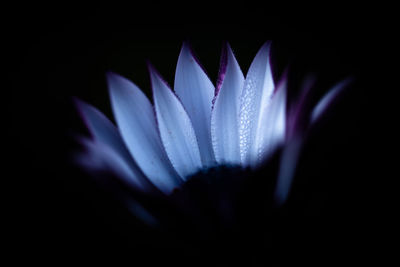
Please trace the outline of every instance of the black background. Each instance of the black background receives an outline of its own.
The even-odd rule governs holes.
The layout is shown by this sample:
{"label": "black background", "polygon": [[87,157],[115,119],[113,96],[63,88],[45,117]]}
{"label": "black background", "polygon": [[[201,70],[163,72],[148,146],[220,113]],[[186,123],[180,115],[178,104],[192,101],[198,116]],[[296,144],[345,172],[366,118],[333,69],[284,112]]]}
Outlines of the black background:
{"label": "black background", "polygon": [[[376,248],[381,229],[382,211],[376,200],[380,194],[379,176],[373,171],[377,152],[370,121],[376,122],[377,114],[371,111],[371,105],[382,106],[375,96],[374,68],[379,68],[379,57],[391,33],[390,22],[377,17],[380,12],[368,13],[373,10],[352,12],[343,7],[327,8],[305,12],[272,11],[255,6],[234,6],[233,10],[212,8],[206,9],[194,6],[180,10],[176,7],[149,4],[147,8],[140,8],[134,4],[128,7],[94,6],[35,5],[20,7],[12,6],[4,20],[5,48],[3,52],[8,84],[6,98],[3,102],[7,109],[6,140],[7,162],[5,178],[13,184],[5,205],[10,209],[9,247],[15,260],[43,261],[49,263],[79,262],[126,261],[137,266],[158,264],[189,265],[215,263],[208,249],[191,251],[172,237],[149,228],[132,218],[122,206],[84,174],[71,166],[68,161],[68,154],[77,148],[71,138],[72,133],[85,133],[71,103],[71,97],[76,96],[96,106],[112,119],[104,73],[108,70],[124,75],[133,81],[149,95],[150,85],[145,62],[149,59],[171,85],[173,83],[174,71],[182,41],[189,40],[213,82],[217,79],[220,51],[223,41],[229,41],[245,74],[258,49],[267,40],[272,40],[277,77],[289,63],[294,74],[293,78],[298,84],[307,73],[317,74],[321,92],[337,81],[350,76],[355,77],[355,83],[328,119],[312,136],[295,182],[292,195],[277,226],[269,231],[275,232],[274,253],[266,252],[261,258],[268,264],[306,263],[325,265],[332,263],[380,260]],[[228,253],[234,262],[237,255]]]}

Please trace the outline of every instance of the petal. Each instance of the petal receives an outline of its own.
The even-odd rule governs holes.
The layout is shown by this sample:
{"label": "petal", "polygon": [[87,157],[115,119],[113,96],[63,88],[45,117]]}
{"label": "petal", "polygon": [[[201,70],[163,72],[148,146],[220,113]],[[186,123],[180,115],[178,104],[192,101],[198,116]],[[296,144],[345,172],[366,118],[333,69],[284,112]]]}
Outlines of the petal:
{"label": "petal", "polygon": [[313,110],[311,114],[311,124],[315,123],[325,112],[333,102],[338,96],[343,89],[349,85],[352,80],[353,79],[349,78],[342,81],[337,84],[326,93],[316,105]]}
{"label": "petal", "polygon": [[253,143],[257,136],[260,136],[260,131],[261,123],[260,118],[262,118],[261,114],[265,112],[271,101],[274,90],[274,85],[270,63],[270,59],[269,55],[270,51],[270,42],[266,42],[261,48],[257,54],[250,67],[245,81],[240,101],[239,122],[239,138],[241,161],[244,166],[248,166],[253,158],[258,156],[258,152]]}
{"label": "petal", "polygon": [[193,56],[187,44],[184,44],[180,53],[176,69],[174,89],[180,99],[192,122],[196,135],[200,151],[201,159],[204,167],[209,167],[215,165],[215,160],[212,147],[210,126],[212,102],[214,95],[214,87],[213,85],[201,67]]}
{"label": "petal", "polygon": [[316,76],[312,74],[308,74],[304,80],[299,93],[298,97],[292,99],[291,103],[289,104],[287,118],[287,138],[290,138],[295,135],[304,132],[309,123],[309,116],[311,111],[310,102],[312,98],[313,89],[316,83]]}
{"label": "petal", "polygon": [[110,146],[104,143],[86,138],[80,138],[80,142],[85,149],[85,152],[76,155],[74,161],[91,172],[110,172],[121,178],[124,183],[136,189],[147,192],[151,190],[151,185],[142,178],[140,171],[135,172],[131,167],[128,161],[125,160],[121,154]]}
{"label": "petal", "polygon": [[149,189],[148,186],[144,188],[147,178],[143,174],[133,159],[126,147],[116,127],[107,119],[105,115],[100,112],[99,110],[92,106],[79,99],[75,99],[75,103],[82,117],[94,140],[102,146],[106,146],[110,149],[113,150],[113,154],[116,154],[120,161],[124,161],[122,164],[129,166],[133,175],[133,179],[142,184],[144,189]]}
{"label": "petal", "polygon": [[120,134],[115,126],[107,119],[105,115],[101,113],[98,109],[79,99],[75,99],[75,103],[83,119],[93,138],[101,143],[106,144],[115,149],[127,160],[133,160],[127,149],[121,138]]}
{"label": "petal", "polygon": [[[138,179],[137,181],[135,174],[130,170],[130,166],[126,164],[126,161],[114,150],[109,146],[103,143],[85,138],[80,138],[80,143],[85,147],[85,152],[76,155],[75,160],[78,164],[84,167],[91,172],[112,172],[120,178],[127,184],[133,188],[142,190],[150,185],[148,183],[143,185]],[[134,215],[148,225],[156,226],[158,222],[142,205],[125,192],[117,191],[116,195],[129,209]],[[108,182],[104,183],[100,183],[110,188]],[[112,189],[117,190],[117,187]]]}
{"label": "petal", "polygon": [[153,95],[156,112],[158,126],[163,144],[169,158],[173,166],[180,176],[184,178],[195,173],[202,167],[199,149],[194,131],[190,120],[181,103],[171,90],[154,69],[149,66],[153,91]]}
{"label": "petal", "polygon": [[168,194],[181,182],[179,177],[173,168],[162,146],[161,140],[158,133],[155,119],[153,109],[149,101],[139,88],[128,80],[116,74],[110,73],[107,75],[112,107],[115,117],[122,136],[129,151],[145,175],[162,191]]}
{"label": "petal", "polygon": [[279,206],[283,205],[287,199],[289,194],[299,157],[303,142],[303,139],[299,136],[295,136],[287,143],[283,150],[281,157],[279,169],[277,182],[275,190],[275,203]]}
{"label": "petal", "polygon": [[244,77],[240,68],[228,43],[223,55],[223,61],[221,65],[222,72],[220,72],[222,78],[220,88],[217,93],[214,104],[211,117],[211,129],[212,141],[215,157],[219,164],[241,164],[240,156],[238,122],[240,98],[244,81]]}
{"label": "petal", "polygon": [[251,166],[255,167],[264,162],[275,150],[284,143],[285,139],[286,125],[286,77],[284,77],[277,87],[277,89],[272,98],[271,103],[262,110],[261,111],[259,117],[259,124],[257,134],[253,144],[254,153],[252,153]]}

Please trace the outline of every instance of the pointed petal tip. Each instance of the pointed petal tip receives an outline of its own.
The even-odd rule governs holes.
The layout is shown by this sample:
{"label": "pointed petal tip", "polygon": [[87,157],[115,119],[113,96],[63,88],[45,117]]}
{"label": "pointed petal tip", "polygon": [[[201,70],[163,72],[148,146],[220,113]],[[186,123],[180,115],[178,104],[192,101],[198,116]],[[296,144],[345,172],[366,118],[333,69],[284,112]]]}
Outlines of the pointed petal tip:
{"label": "pointed petal tip", "polygon": [[158,83],[164,84],[166,86],[172,91],[171,87],[169,84],[163,77],[160,73],[154,66],[155,65],[151,64],[148,60],[147,65],[150,77],[150,81],[151,89],[153,94],[153,98],[154,98],[154,94],[155,84]]}
{"label": "pointed petal tip", "polygon": [[154,74],[158,74],[158,72],[154,66],[151,62],[150,60],[146,60],[146,62],[145,60],[146,66],[150,75]]}
{"label": "pointed petal tip", "polygon": [[260,47],[257,53],[257,54],[264,53],[266,52],[269,57],[270,52],[271,44],[272,46],[272,41],[268,40],[269,41],[264,42]]}
{"label": "pointed petal tip", "polygon": [[356,78],[354,76],[351,76],[347,77],[340,82],[338,84],[342,85],[344,88],[350,85],[356,81]]}
{"label": "pointed petal tip", "polygon": [[220,62],[218,77],[216,86],[214,94],[215,96],[213,100],[213,106],[217,96],[221,88],[226,74],[228,62],[228,54],[229,54],[228,50],[229,50],[227,42],[224,42],[222,46]]}
{"label": "pointed petal tip", "polygon": [[[270,61],[271,51],[271,47],[272,41],[266,41],[260,48],[257,53],[255,57],[255,59],[258,58],[260,58],[260,56],[264,56],[268,57],[269,64],[271,63]],[[265,56],[264,54],[265,52]]]}
{"label": "pointed petal tip", "polygon": [[150,85],[153,91],[153,79],[156,79],[159,75],[152,63],[150,61],[146,61],[146,65],[149,73],[150,79]]}
{"label": "pointed petal tip", "polygon": [[151,79],[164,80],[159,72],[150,61],[148,61],[146,62],[149,74]]}
{"label": "pointed petal tip", "polygon": [[[116,73],[111,71],[107,71],[105,75],[106,77],[107,84],[109,92],[111,93],[112,89],[113,85],[117,84],[117,83],[122,81],[122,79],[126,79],[120,75]],[[113,88],[113,89],[117,89],[118,87]]]}
{"label": "pointed petal tip", "polygon": [[239,101],[244,81],[244,77],[239,65],[236,60],[229,44],[225,42],[221,55],[221,59],[219,77],[218,83],[213,101],[213,107],[211,117],[211,130],[212,142],[215,158],[219,164],[240,164],[239,140],[238,131],[238,123]]}
{"label": "pointed petal tip", "polygon": [[188,41],[184,41],[179,55],[178,62],[182,59],[189,59],[190,62],[195,62],[201,69],[206,75],[209,78],[210,77],[207,72],[203,65],[201,63],[198,56],[197,55],[194,50],[192,44]]}
{"label": "pointed petal tip", "polygon": [[105,74],[107,81],[111,81],[109,80],[119,78],[121,77],[122,79],[122,76],[112,71],[108,70]]}
{"label": "pointed petal tip", "polygon": [[85,105],[87,105],[87,103],[77,97],[73,96],[72,98],[71,96],[71,100],[73,107],[74,105],[75,110],[77,111],[81,118],[83,118],[82,110]]}
{"label": "pointed petal tip", "polygon": [[180,56],[187,53],[193,54],[190,52],[193,50],[191,45],[189,41],[188,40],[184,40],[182,43],[182,44],[180,52]]}
{"label": "pointed petal tip", "polygon": [[[72,98],[72,102],[77,112],[78,116],[81,120],[86,128],[91,139],[95,139],[95,133],[94,133],[90,123],[90,116],[89,114],[97,111],[97,109],[93,106],[85,101],[82,100],[77,97],[73,96]],[[82,142],[77,142],[80,143]]]}
{"label": "pointed petal tip", "polygon": [[[215,97],[219,94],[219,92],[221,88],[229,65],[234,66],[238,69],[239,75],[243,75],[243,74],[239,65],[236,59],[232,49],[230,45],[227,41],[224,41],[222,48],[221,54],[220,65],[215,93]],[[215,101],[215,98],[213,99],[213,105]]]}
{"label": "pointed petal tip", "polygon": [[267,42],[266,40],[262,46],[262,48],[269,48],[272,44],[272,40],[267,40]]}
{"label": "pointed petal tip", "polygon": [[112,71],[107,71],[106,74],[106,79],[109,91],[113,85],[114,85],[113,89],[119,89],[123,87],[124,86],[119,86],[117,85],[122,85],[128,83],[129,83],[137,87],[132,81],[125,77],[119,74]]}

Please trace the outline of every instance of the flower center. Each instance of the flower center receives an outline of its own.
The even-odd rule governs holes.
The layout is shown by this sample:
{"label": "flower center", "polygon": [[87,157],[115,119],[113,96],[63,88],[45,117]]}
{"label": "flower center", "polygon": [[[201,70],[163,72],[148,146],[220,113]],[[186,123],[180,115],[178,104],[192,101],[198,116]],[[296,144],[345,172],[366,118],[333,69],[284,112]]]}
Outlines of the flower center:
{"label": "flower center", "polygon": [[254,247],[262,244],[263,234],[259,231],[265,228],[269,221],[272,201],[272,191],[276,169],[273,164],[268,164],[264,169],[256,171],[238,166],[219,166],[200,171],[189,178],[187,182],[173,192],[171,198],[181,212],[175,219],[173,225],[177,227],[184,240],[195,243],[199,248],[203,247],[212,248],[225,256],[245,254],[244,247],[248,247],[252,255],[256,252]]}
{"label": "flower center", "polygon": [[257,214],[261,214],[261,210],[265,211],[272,202],[272,191],[275,181],[274,176],[275,168],[270,165],[265,169],[254,171],[249,168],[244,168],[240,166],[229,166],[223,165],[204,170],[202,170],[188,178],[187,182],[183,184],[180,188],[175,189],[171,195],[171,198],[197,224],[212,228],[218,233],[223,228],[222,232],[227,229],[241,228],[243,224],[247,223],[248,216],[253,216],[252,213]]}

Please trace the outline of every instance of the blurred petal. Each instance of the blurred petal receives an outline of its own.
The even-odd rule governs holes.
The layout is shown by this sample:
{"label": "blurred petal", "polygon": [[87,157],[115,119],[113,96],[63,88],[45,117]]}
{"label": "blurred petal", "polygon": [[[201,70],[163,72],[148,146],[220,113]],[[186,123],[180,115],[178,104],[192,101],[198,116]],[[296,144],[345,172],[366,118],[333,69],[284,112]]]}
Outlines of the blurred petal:
{"label": "blurred petal", "polygon": [[309,118],[311,110],[310,103],[311,98],[312,100],[312,89],[315,85],[316,81],[316,76],[310,73],[304,80],[300,90],[300,94],[289,103],[287,118],[287,137],[290,138],[295,135],[305,131],[309,123]]}
{"label": "blurred petal", "polygon": [[169,193],[181,183],[180,179],[173,168],[162,146],[161,140],[158,133],[155,119],[153,109],[147,98],[138,87],[125,78],[115,74],[108,73],[108,82],[112,106],[119,129],[127,147],[135,160],[143,172],[159,189],[165,193]]}
{"label": "blurred petal", "polygon": [[240,154],[239,141],[238,122],[240,99],[244,81],[244,77],[240,68],[228,43],[223,56],[226,61],[221,63],[221,69],[225,69],[220,74],[223,76],[221,86],[217,93],[214,104],[211,117],[211,129],[212,141],[215,157],[219,164],[240,164]]}
{"label": "blurred petal", "polygon": [[202,162],[205,167],[209,167],[215,165],[215,160],[212,147],[210,126],[212,102],[215,88],[201,67],[193,56],[187,44],[184,44],[180,53],[176,69],[174,90],[180,99],[190,118],[195,131],[199,147]]}
{"label": "blurred petal", "polygon": [[283,205],[287,199],[289,194],[299,157],[301,148],[303,142],[301,136],[296,136],[289,141],[285,146],[282,153],[281,158],[278,175],[276,188],[275,191],[275,203],[279,206]]}
{"label": "blurred petal", "polygon": [[99,110],[92,106],[79,99],[75,99],[76,105],[84,121],[92,136],[95,141],[103,146],[103,144],[113,151],[114,154],[118,154],[120,160],[124,161],[124,165],[130,166],[132,172],[135,180],[140,180],[143,185],[148,184],[145,182],[147,179],[143,174],[133,159],[126,147],[116,127],[107,119],[105,115],[100,112]]}
{"label": "blurred petal", "polygon": [[194,131],[190,120],[181,103],[171,90],[151,66],[150,68],[151,82],[152,83],[154,102],[156,111],[158,126],[163,144],[168,156],[177,172],[184,178],[195,173],[202,167],[199,149]]}
{"label": "blurred petal", "polygon": [[123,156],[114,149],[108,145],[95,140],[91,140],[87,138],[81,138],[80,143],[85,147],[85,152],[76,155],[75,161],[81,166],[92,172],[110,172],[121,178],[123,182],[132,187],[144,191],[149,191],[151,188],[149,184],[145,180],[141,178],[142,174],[138,171],[133,171],[129,163],[123,157]]}
{"label": "blurred petal", "polygon": [[252,154],[251,165],[255,167],[264,162],[279,146],[283,144],[285,140],[286,124],[286,77],[284,77],[281,83],[277,86],[277,90],[274,94],[270,104],[265,109],[261,110],[259,117],[259,124],[257,134],[253,144],[253,150]]}
{"label": "blurred petal", "polygon": [[134,199],[133,198],[126,195],[121,196],[121,194],[119,194],[119,195],[121,199],[132,214],[133,214],[138,218],[144,223],[150,226],[155,227],[159,226],[160,224],[159,220],[152,215],[144,206]]}
{"label": "blurred petal", "polygon": [[[85,147],[85,152],[76,155],[75,159],[79,165],[83,166],[92,172],[110,172],[122,179],[125,183],[134,188],[142,190],[150,184],[141,184],[140,180],[137,180],[135,174],[130,169],[130,168],[122,158],[110,147],[102,143],[85,138],[81,138],[80,143]],[[115,194],[127,207],[134,215],[148,225],[156,226],[159,222],[138,202],[125,192],[120,191],[119,189],[118,194]],[[106,185],[108,189],[110,185],[106,182],[101,184]],[[118,190],[117,188],[113,188],[113,190]]]}
{"label": "blurred petal", "polygon": [[316,105],[313,110],[311,114],[311,122],[312,124],[316,122],[325,112],[333,102],[338,96],[343,89],[353,80],[349,78],[342,81],[329,90],[321,99]]}
{"label": "blurred petal", "polygon": [[253,158],[259,154],[253,143],[257,136],[260,136],[259,132],[261,127],[261,123],[260,118],[262,118],[261,113],[265,112],[271,101],[274,90],[274,85],[270,63],[270,42],[266,42],[261,48],[257,54],[251,65],[246,78],[240,100],[239,123],[239,137],[241,161],[244,166],[248,166]]}

